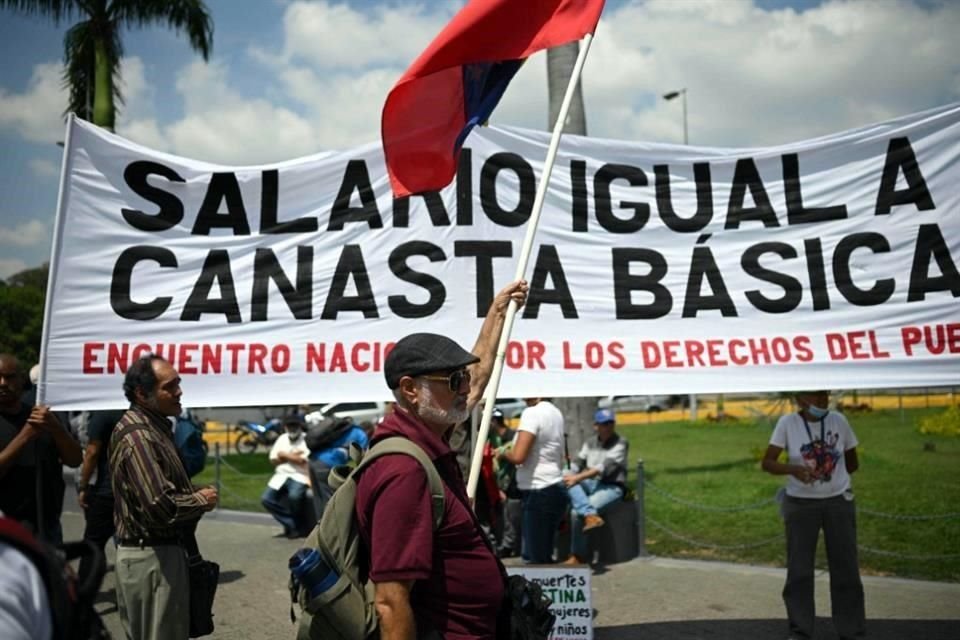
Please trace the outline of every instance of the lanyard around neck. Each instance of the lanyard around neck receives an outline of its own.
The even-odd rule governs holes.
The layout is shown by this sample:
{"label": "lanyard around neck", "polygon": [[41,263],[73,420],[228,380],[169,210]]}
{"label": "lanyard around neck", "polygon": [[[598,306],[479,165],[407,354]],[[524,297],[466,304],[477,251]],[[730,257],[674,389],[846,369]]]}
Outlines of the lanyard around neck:
{"label": "lanyard around neck", "polygon": [[[820,424],[820,442],[825,444],[825,418],[822,418],[819,420]],[[800,416],[804,423],[807,432],[810,439],[811,444],[813,444],[814,440],[808,423],[805,417],[801,413]]]}

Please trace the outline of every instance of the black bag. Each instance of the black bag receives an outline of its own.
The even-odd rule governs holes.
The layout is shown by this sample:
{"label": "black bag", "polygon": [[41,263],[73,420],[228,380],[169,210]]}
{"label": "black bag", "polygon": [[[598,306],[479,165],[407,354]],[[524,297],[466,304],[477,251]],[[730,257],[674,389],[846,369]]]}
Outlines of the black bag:
{"label": "black bag", "polygon": [[336,418],[328,416],[316,423],[310,425],[307,429],[305,437],[305,442],[309,450],[314,453],[322,451],[326,449],[353,426],[353,421],[349,418]]}
{"label": "black bag", "polygon": [[190,532],[182,537],[182,544],[187,553],[189,585],[189,637],[194,638],[212,634],[214,630],[213,613],[213,605],[218,584],[220,569],[217,563],[203,559],[199,551],[194,533]]}
{"label": "black bag", "polygon": [[530,581],[521,575],[509,575],[506,582],[502,615],[504,626],[508,628],[506,635],[498,633],[499,640],[547,640],[555,624],[555,616],[550,609],[552,602],[543,592],[539,584]]}

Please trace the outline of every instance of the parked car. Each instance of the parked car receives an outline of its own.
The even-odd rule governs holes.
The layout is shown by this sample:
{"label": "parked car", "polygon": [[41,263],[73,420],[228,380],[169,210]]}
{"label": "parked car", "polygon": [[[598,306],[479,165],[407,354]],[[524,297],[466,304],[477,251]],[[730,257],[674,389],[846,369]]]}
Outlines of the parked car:
{"label": "parked car", "polygon": [[501,410],[505,419],[511,419],[518,418],[522,412],[527,406],[525,400],[518,398],[498,398],[495,403],[495,407]]}
{"label": "parked car", "polygon": [[599,399],[596,407],[610,409],[616,412],[644,412],[655,413],[670,408],[676,404],[676,400],[680,396],[652,395],[636,395],[632,396],[607,396]]}
{"label": "parked car", "polygon": [[328,417],[341,418],[348,417],[352,419],[354,423],[359,424],[368,421],[375,424],[385,415],[387,403],[382,401],[377,402],[351,402],[333,403],[321,406],[319,411],[323,416]]}

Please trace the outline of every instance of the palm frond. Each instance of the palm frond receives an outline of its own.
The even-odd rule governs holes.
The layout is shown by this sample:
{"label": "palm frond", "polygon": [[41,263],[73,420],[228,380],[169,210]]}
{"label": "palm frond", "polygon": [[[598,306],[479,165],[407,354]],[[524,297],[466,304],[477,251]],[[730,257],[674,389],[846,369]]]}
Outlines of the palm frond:
{"label": "palm frond", "polygon": [[203,56],[204,60],[208,60],[213,40],[213,21],[208,9],[202,0],[113,0],[107,10],[111,20],[119,25],[142,27],[150,25],[166,26],[177,32],[186,32],[192,48]]}
{"label": "palm frond", "polygon": [[74,13],[82,13],[81,3],[76,0],[0,0],[0,9],[9,9],[27,15],[38,15],[52,18],[56,25],[63,19],[71,18]]}
{"label": "palm frond", "polygon": [[73,112],[86,121],[92,121],[92,110],[94,86],[95,61],[94,44],[90,22],[85,20],[76,24],[67,31],[64,38],[64,62],[63,83],[69,94],[67,107],[65,113]]}
{"label": "palm frond", "polygon": [[[118,104],[125,104],[121,89],[122,84],[121,63],[124,51],[122,42],[119,31],[116,24],[110,24],[110,36],[107,40],[107,52],[110,64],[112,80],[113,96]],[[118,115],[119,113],[119,108],[115,108]]]}

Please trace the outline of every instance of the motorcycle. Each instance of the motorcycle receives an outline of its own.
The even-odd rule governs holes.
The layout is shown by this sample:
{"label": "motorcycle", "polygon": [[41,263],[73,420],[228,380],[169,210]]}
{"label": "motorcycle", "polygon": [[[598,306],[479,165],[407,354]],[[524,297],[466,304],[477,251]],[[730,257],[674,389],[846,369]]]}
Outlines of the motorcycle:
{"label": "motorcycle", "polygon": [[237,429],[242,432],[235,441],[235,448],[238,453],[247,454],[255,452],[259,445],[269,448],[283,432],[282,420],[278,418],[272,418],[264,424],[248,421],[241,421],[237,423]]}

